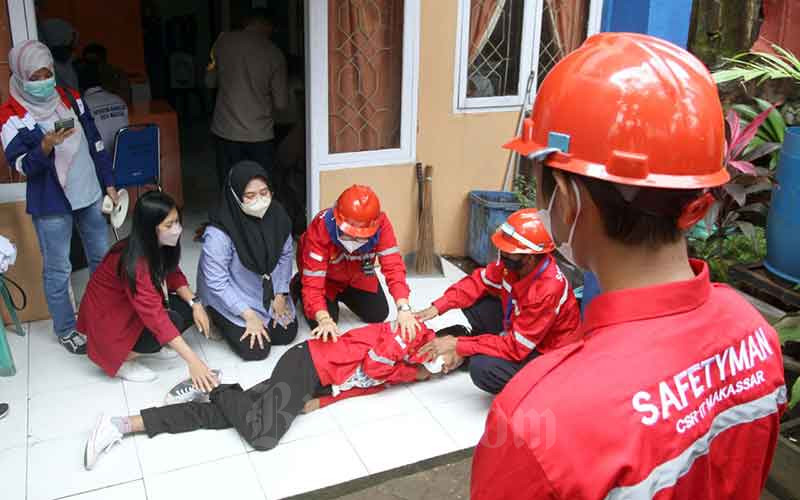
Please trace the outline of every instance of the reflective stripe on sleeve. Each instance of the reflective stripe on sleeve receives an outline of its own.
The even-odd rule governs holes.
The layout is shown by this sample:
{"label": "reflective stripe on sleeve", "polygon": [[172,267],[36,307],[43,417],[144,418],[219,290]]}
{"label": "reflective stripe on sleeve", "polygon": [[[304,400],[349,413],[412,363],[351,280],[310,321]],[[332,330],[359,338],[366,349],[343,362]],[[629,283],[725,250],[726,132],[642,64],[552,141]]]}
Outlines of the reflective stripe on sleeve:
{"label": "reflective stripe on sleeve", "polygon": [[319,262],[323,262],[323,257],[320,255],[312,251],[309,252],[309,257]]}
{"label": "reflective stripe on sleeve", "polygon": [[326,271],[313,271],[305,269],[303,270],[303,274],[304,276],[315,277],[325,277],[326,275]]}
{"label": "reflective stripe on sleeve", "polygon": [[778,407],[786,402],[786,389],[784,385],[772,392],[762,397],[730,408],[715,416],[708,431],[691,444],[679,455],[655,467],[646,478],[634,485],[617,487],[611,490],[606,497],[607,500],[616,500],[646,498],[650,498],[656,495],[659,491],[675,486],[680,478],[689,472],[695,461],[707,455],[714,439],[725,431],[738,425],[749,423],[774,414],[778,412]]}
{"label": "reflective stripe on sleeve", "polygon": [[401,335],[397,335],[396,337],[395,335],[395,341],[399,344],[402,349],[406,349],[407,347],[407,345],[400,336]]}
{"label": "reflective stripe on sleeve", "polygon": [[378,252],[377,251],[377,255],[381,256],[385,256],[397,253],[401,252],[400,251],[399,247],[395,246],[394,246]]}
{"label": "reflective stripe on sleeve", "polygon": [[519,333],[515,331],[514,332],[514,339],[528,349],[531,350],[535,349],[536,345],[536,344],[525,337]]}
{"label": "reflective stripe on sleeve", "polygon": [[501,285],[490,280],[486,277],[486,268],[482,269],[480,275],[483,282],[488,286],[498,289],[502,289]]}
{"label": "reflective stripe on sleeve", "polygon": [[557,316],[560,312],[561,307],[564,305],[567,300],[568,296],[569,288],[569,282],[565,280],[564,281],[564,286],[561,298],[560,299],[555,311],[555,312]]}
{"label": "reflective stripe on sleeve", "polygon": [[395,362],[389,359],[379,355],[371,348],[368,352],[369,357],[374,361],[383,364],[390,366],[394,366]]}

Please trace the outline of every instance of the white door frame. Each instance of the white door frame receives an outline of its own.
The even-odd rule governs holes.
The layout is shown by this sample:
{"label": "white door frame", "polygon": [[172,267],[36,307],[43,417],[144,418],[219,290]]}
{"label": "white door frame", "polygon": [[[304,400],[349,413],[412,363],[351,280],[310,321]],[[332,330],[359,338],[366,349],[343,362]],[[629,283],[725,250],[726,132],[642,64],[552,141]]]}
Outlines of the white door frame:
{"label": "white door frame", "polygon": [[416,160],[416,144],[419,58],[420,0],[405,0],[403,35],[403,61],[400,148],[385,150],[330,154],[328,150],[328,56],[327,51],[328,29],[328,0],[305,0],[306,108],[306,146],[307,158],[306,179],[307,209],[309,221],[321,208],[320,191],[320,174],[324,171],[384,165],[408,165]]}
{"label": "white door frame", "polygon": [[29,39],[38,39],[38,35],[37,24],[34,0],[7,0],[7,6],[10,29],[12,37],[12,46]]}

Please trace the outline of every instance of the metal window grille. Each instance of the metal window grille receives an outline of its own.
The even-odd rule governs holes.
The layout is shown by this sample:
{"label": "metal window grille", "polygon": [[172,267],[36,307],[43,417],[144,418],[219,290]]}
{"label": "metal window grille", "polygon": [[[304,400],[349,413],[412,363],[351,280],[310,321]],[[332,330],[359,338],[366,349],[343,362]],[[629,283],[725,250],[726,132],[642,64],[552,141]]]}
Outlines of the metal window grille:
{"label": "metal window grille", "polygon": [[[468,67],[467,97],[489,97],[515,95],[519,93],[520,51],[522,35],[522,28],[524,0],[506,0],[493,31],[484,45]],[[478,7],[482,7],[482,2],[473,2],[471,4],[471,13]]]}

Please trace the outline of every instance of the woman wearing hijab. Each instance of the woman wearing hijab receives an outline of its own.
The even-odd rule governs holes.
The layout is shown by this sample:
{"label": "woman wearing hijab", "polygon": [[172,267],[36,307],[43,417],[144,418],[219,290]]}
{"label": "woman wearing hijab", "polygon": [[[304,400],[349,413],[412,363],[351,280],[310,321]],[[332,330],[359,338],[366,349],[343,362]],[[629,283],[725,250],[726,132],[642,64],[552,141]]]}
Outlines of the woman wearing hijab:
{"label": "woman wearing hijab", "polygon": [[271,344],[284,345],[292,342],[298,332],[294,306],[287,297],[292,268],[292,255],[291,222],[283,207],[273,200],[266,172],[258,163],[243,160],[232,167],[219,203],[210,213],[210,223],[203,234],[203,247],[198,268],[198,294],[208,309],[210,317],[232,349],[244,360],[261,360],[268,356]]}
{"label": "woman wearing hijab", "polygon": [[72,354],[86,354],[86,338],[76,330],[75,313],[69,294],[71,268],[69,253],[74,223],[80,234],[91,272],[96,269],[108,248],[108,229],[101,211],[103,192],[107,193],[116,204],[117,194],[113,184],[112,161],[104,146],[91,114],[76,91],[57,87],[54,80],[53,57],[45,44],[31,40],[22,43],[10,51],[9,62],[12,73],[9,86],[10,96],[0,109],[0,122],[2,126],[2,142],[8,164],[26,176],[27,213],[31,214],[42,254],[44,290],[55,332],[61,344]]}

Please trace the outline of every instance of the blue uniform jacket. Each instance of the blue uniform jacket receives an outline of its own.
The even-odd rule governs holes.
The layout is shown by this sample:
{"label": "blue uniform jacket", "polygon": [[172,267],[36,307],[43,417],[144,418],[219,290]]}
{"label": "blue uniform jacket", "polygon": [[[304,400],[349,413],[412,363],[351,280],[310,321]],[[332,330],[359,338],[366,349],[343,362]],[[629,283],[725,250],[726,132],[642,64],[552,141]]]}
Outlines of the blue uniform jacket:
{"label": "blue uniform jacket", "polygon": [[[40,145],[44,134],[28,110],[11,95],[8,100],[0,107],[0,134],[6,158],[10,168],[15,168],[26,176],[27,180],[26,196],[28,213],[35,216],[59,215],[72,212],[72,208],[59,182],[55,166],[55,153],[45,156]],[[114,185],[112,167],[112,159],[109,152],[105,150],[103,141],[93,119],[91,112],[83,102],[78,91],[56,87],[64,106],[72,109],[72,105],[65,92],[71,92],[76,102],[79,111],[78,118],[85,134],[100,185],[104,189]]]}

